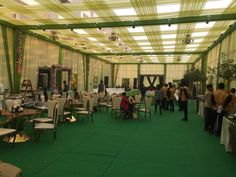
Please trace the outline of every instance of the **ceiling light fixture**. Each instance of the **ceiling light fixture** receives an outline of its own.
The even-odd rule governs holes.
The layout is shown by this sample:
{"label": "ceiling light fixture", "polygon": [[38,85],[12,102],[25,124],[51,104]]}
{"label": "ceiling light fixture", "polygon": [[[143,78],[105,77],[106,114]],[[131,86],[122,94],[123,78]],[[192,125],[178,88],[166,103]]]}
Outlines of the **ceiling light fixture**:
{"label": "ceiling light fixture", "polygon": [[206,24],[208,24],[211,18],[211,16],[209,14],[207,17]]}
{"label": "ceiling light fixture", "polygon": [[114,33],[114,29],[108,37],[108,40],[113,41],[113,42],[118,40],[119,39],[115,32]]}
{"label": "ceiling light fixture", "polygon": [[182,39],[182,43],[188,45],[186,44],[190,44],[194,43],[194,39],[190,37],[192,36],[189,34],[188,33],[183,41]]}
{"label": "ceiling light fixture", "polygon": [[168,25],[170,28],[171,24],[171,19],[168,19]]}

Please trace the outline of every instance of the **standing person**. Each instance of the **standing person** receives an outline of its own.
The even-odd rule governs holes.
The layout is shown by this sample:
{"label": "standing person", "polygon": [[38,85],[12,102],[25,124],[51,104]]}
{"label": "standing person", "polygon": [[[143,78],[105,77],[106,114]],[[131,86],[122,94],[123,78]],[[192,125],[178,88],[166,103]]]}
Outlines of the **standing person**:
{"label": "standing person", "polygon": [[161,86],[159,84],[156,86],[155,95],[155,114],[157,111],[157,107],[159,107],[160,116],[162,113],[162,109],[163,95],[161,90]]}
{"label": "standing person", "polygon": [[167,102],[167,91],[168,87],[167,86],[169,85],[165,84],[164,84],[162,88],[163,98],[163,106],[161,106],[165,109],[167,109],[167,105],[168,107]]}
{"label": "standing person", "polygon": [[213,105],[211,100],[213,95],[213,88],[212,84],[208,84],[207,87],[207,89],[205,93],[204,110],[204,130],[207,131],[213,132],[214,127],[213,127],[211,122],[213,121],[214,117]]}
{"label": "standing person", "polygon": [[174,110],[174,101],[175,89],[172,84],[173,83],[169,83],[169,91],[168,102],[170,110],[171,111],[173,112]]}
{"label": "standing person", "polygon": [[101,80],[98,86],[98,93],[106,91],[105,90],[105,86],[102,80]]}
{"label": "standing person", "polygon": [[236,98],[235,94],[236,90],[235,88],[231,88],[230,91],[229,95],[228,96],[225,101],[225,102],[223,106],[225,108],[227,116],[228,115],[230,115],[234,113],[235,112]]}
{"label": "standing person", "polygon": [[66,92],[69,90],[69,86],[67,84],[65,80],[63,82],[63,90],[61,91]]}
{"label": "standing person", "polygon": [[212,122],[212,126],[214,127],[215,123],[216,120],[217,122],[217,126],[216,135],[219,136],[220,136],[221,132],[222,122],[224,114],[225,116],[225,111],[223,110],[223,106],[228,95],[226,91],[224,89],[225,86],[224,83],[219,83],[218,88],[217,90],[213,92],[213,102],[215,106],[214,107],[216,111],[217,115]]}
{"label": "standing person", "polygon": [[144,102],[145,98],[146,90],[144,85],[143,82],[140,86],[141,96],[142,94],[142,99]]}
{"label": "standing person", "polygon": [[196,86],[197,85],[193,84],[192,93],[192,99],[195,99],[196,97]]}
{"label": "standing person", "polygon": [[189,90],[186,83],[184,79],[181,80],[181,85],[179,94],[179,98],[181,102],[181,106],[184,112],[184,118],[181,120],[185,121],[188,121],[188,102],[189,94]]}

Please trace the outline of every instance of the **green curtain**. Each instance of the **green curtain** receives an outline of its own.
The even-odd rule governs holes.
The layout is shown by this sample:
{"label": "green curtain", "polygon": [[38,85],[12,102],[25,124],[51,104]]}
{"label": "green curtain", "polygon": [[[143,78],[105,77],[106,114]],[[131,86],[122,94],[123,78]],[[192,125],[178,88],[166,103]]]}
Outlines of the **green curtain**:
{"label": "green curtain", "polygon": [[13,88],[14,92],[19,92],[20,88],[22,72],[22,67],[24,55],[25,41],[26,35],[22,33],[22,32],[18,30],[14,30],[13,33],[13,53],[14,57],[13,64],[14,72],[13,70],[14,76],[14,84]]}
{"label": "green curtain", "polygon": [[7,66],[7,68],[9,83],[10,91],[13,91],[13,81],[11,69],[10,54],[8,53],[10,53],[8,44],[7,29],[5,26],[1,25],[2,35],[3,42],[4,48],[5,57]]}

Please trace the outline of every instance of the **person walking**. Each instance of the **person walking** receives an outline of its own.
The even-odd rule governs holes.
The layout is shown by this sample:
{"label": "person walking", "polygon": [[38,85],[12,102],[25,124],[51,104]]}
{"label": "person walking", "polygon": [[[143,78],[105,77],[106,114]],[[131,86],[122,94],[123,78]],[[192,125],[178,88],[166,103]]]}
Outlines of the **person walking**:
{"label": "person walking", "polygon": [[155,114],[157,111],[157,107],[159,107],[159,112],[161,116],[162,113],[162,106],[163,98],[163,94],[161,90],[161,86],[159,84],[156,86],[155,95]]}
{"label": "person walking", "polygon": [[181,102],[181,106],[183,110],[184,114],[184,118],[181,120],[185,121],[188,121],[188,102],[189,94],[189,90],[187,86],[186,82],[183,78],[181,81],[181,85],[179,94],[179,98]]}
{"label": "person walking", "polygon": [[211,100],[213,95],[213,88],[212,84],[208,84],[207,87],[207,89],[204,96],[204,130],[207,131],[211,132],[212,134],[214,127],[212,125],[212,120],[213,122],[214,116],[213,105]]}
{"label": "person walking", "polygon": [[224,88],[225,88],[225,84],[224,83],[220,83],[218,84],[218,88],[217,90],[213,92],[213,96],[214,96],[212,101],[214,106],[213,108],[214,108],[216,112],[216,116],[214,118],[212,122],[212,127],[214,127],[216,122],[216,127],[217,127],[216,131],[216,135],[219,136],[220,136],[221,133],[222,121],[225,114],[225,111],[223,107],[226,99],[228,95]]}

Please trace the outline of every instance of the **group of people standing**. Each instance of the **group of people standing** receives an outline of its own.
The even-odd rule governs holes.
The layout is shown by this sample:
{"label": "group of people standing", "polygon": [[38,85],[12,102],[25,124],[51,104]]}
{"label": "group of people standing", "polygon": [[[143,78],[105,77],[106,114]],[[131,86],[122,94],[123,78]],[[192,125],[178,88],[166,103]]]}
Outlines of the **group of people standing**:
{"label": "group of people standing", "polygon": [[215,134],[220,137],[223,118],[225,115],[229,115],[234,113],[235,112],[236,98],[235,94],[236,90],[235,88],[231,88],[229,92],[226,91],[224,83],[220,83],[219,82],[218,87],[215,91],[212,84],[207,85],[207,89],[205,93],[204,112],[204,118],[205,122],[204,126],[204,130],[208,131],[211,133],[217,133]]}
{"label": "group of people standing", "polygon": [[[171,82],[167,84],[164,84],[162,87],[159,85],[156,86],[155,95],[155,113],[157,112],[157,108],[159,108],[159,111],[161,115],[163,109],[172,111],[173,113],[175,109],[174,106],[174,104],[176,91],[176,87]],[[189,91],[185,81],[183,80],[182,79],[180,83],[180,87],[178,90],[178,95],[179,109],[180,111],[184,111],[184,118],[181,120],[187,121],[188,119],[188,106]]]}

